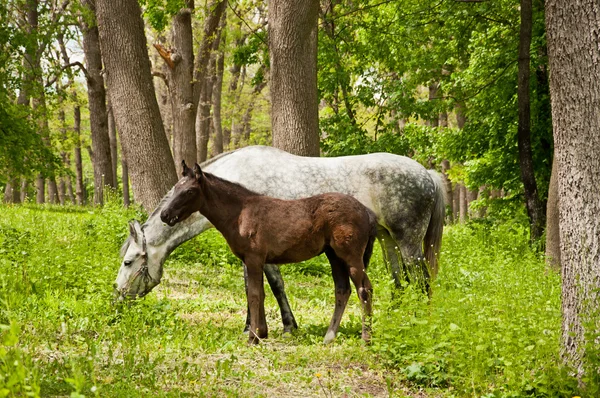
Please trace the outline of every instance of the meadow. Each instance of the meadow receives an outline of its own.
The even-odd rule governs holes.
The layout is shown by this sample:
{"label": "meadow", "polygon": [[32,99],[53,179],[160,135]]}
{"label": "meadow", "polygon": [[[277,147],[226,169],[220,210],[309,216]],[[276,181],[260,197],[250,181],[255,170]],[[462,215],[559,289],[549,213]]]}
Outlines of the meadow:
{"label": "meadow", "polygon": [[208,231],[178,248],[167,261],[162,284],[146,297],[129,305],[115,306],[112,302],[112,287],[120,262],[119,249],[127,234],[127,220],[146,217],[139,211],[110,202],[102,208],[0,205],[0,396],[134,397],[139,396],[220,396],[309,397],[313,396],[474,397],[568,396],[577,395],[577,385],[559,365],[560,311],[560,277],[546,268],[542,256],[529,247],[527,229],[520,220],[481,220],[445,228],[440,269],[431,301],[409,285],[401,291],[394,290],[377,244],[368,273],[375,287],[373,341],[366,346],[360,338],[360,310],[353,291],[337,339],[330,346],[321,343],[334,307],[333,281],[325,258],[282,267],[286,288],[300,328],[291,335],[283,335],[278,307],[268,288],[266,306],[270,337],[253,347],[242,333],[246,309],[242,268],[216,230]]}

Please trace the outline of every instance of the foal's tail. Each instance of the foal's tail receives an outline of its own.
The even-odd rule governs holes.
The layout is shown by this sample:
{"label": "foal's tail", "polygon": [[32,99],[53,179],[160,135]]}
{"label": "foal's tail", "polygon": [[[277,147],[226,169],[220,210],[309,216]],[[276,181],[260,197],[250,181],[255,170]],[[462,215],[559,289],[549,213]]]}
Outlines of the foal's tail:
{"label": "foal's tail", "polygon": [[378,229],[377,218],[374,212],[367,208],[369,216],[369,223],[371,227],[369,234],[369,239],[363,255],[363,264],[366,271],[370,262],[370,257],[371,259],[374,243],[377,235]]}
{"label": "foal's tail", "polygon": [[442,238],[445,215],[445,211],[446,195],[444,186],[440,174],[433,170],[428,170],[429,173],[435,185],[435,194],[434,205],[429,224],[424,239],[424,245],[425,257],[429,265],[431,278],[434,279],[438,272],[438,256],[440,251]]}

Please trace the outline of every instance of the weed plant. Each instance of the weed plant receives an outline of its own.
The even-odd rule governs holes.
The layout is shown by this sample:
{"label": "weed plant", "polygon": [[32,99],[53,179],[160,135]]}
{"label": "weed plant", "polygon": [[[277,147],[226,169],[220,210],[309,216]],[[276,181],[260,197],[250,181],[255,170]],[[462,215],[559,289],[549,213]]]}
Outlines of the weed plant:
{"label": "weed plant", "polygon": [[567,396],[576,392],[576,385],[558,365],[560,326],[560,277],[546,270],[543,259],[528,247],[526,229],[518,223],[474,223],[446,228],[441,257],[442,266],[431,301],[410,287],[395,292],[377,247],[368,273],[375,286],[373,344],[365,347],[360,338],[361,314],[355,294],[351,298],[336,341],[327,347],[321,343],[334,307],[334,290],[327,261],[323,256],[301,264],[282,267],[286,289],[300,329],[291,336],[283,336],[278,306],[267,287],[266,309],[271,336],[256,347],[249,347],[242,332],[246,305],[241,266],[216,230],[209,231],[179,247],[167,261],[162,284],[145,298],[124,306],[114,306],[111,299],[112,287],[120,262],[118,251],[127,234],[127,220],[144,216],[135,209],[123,210],[116,201],[99,208],[39,206],[0,207],[0,396],[134,397],[139,396],[463,396],[501,397],[518,396]]}

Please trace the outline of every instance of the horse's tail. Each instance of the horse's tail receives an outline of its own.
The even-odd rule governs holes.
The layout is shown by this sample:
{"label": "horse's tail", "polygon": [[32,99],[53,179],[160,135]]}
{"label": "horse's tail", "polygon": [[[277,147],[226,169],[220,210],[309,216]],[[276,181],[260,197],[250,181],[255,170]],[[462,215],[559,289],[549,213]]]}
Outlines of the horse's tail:
{"label": "horse's tail", "polygon": [[438,272],[438,256],[440,251],[444,224],[446,196],[443,182],[439,173],[434,170],[428,170],[429,173],[435,185],[435,194],[434,205],[429,224],[424,239],[424,245],[425,257],[429,265],[430,269],[431,278],[434,279]]}
{"label": "horse's tail", "polygon": [[363,255],[363,263],[365,270],[368,268],[372,254],[375,240],[377,236],[378,229],[377,218],[374,212],[367,208],[369,216],[369,223],[371,228],[369,234],[369,239]]}

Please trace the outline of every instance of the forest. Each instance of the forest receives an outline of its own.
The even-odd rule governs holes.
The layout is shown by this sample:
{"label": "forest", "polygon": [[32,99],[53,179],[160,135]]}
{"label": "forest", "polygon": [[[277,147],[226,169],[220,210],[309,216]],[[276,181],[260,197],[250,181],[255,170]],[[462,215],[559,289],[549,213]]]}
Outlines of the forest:
{"label": "forest", "polygon": [[[600,395],[600,218],[600,114],[596,111],[600,93],[596,5],[590,0],[228,0],[5,0],[0,2],[0,381],[0,396],[185,396],[594,397]],[[256,345],[248,344],[243,321],[254,317],[247,283],[249,266],[233,254],[223,236],[205,219],[170,229],[160,215],[184,170],[182,161],[269,195],[289,199],[336,190],[354,196],[378,216],[379,230],[368,272],[373,288],[373,310],[370,342],[361,341],[362,302],[353,291],[334,342],[322,343],[338,291],[334,265],[326,255],[287,265],[267,276],[264,316],[271,332]],[[414,200],[415,190],[436,182],[439,175],[444,208],[439,231],[442,246],[432,240],[433,208],[409,214],[395,226],[385,222],[392,205],[373,206],[351,187],[354,181],[382,204],[393,195],[424,210],[428,199]],[[267,146],[302,157],[345,164],[373,166],[380,153],[392,154],[407,168],[396,170],[390,164],[374,173],[390,188],[379,191],[357,172],[329,176],[328,165],[294,169],[295,160],[272,163]],[[153,285],[134,300],[114,301],[113,291],[125,269],[144,272]],[[313,180],[322,184],[303,195],[285,186]],[[413,175],[396,189],[388,174]],[[403,246],[414,234],[420,241],[412,253]],[[295,326],[286,323],[286,304]]]}

